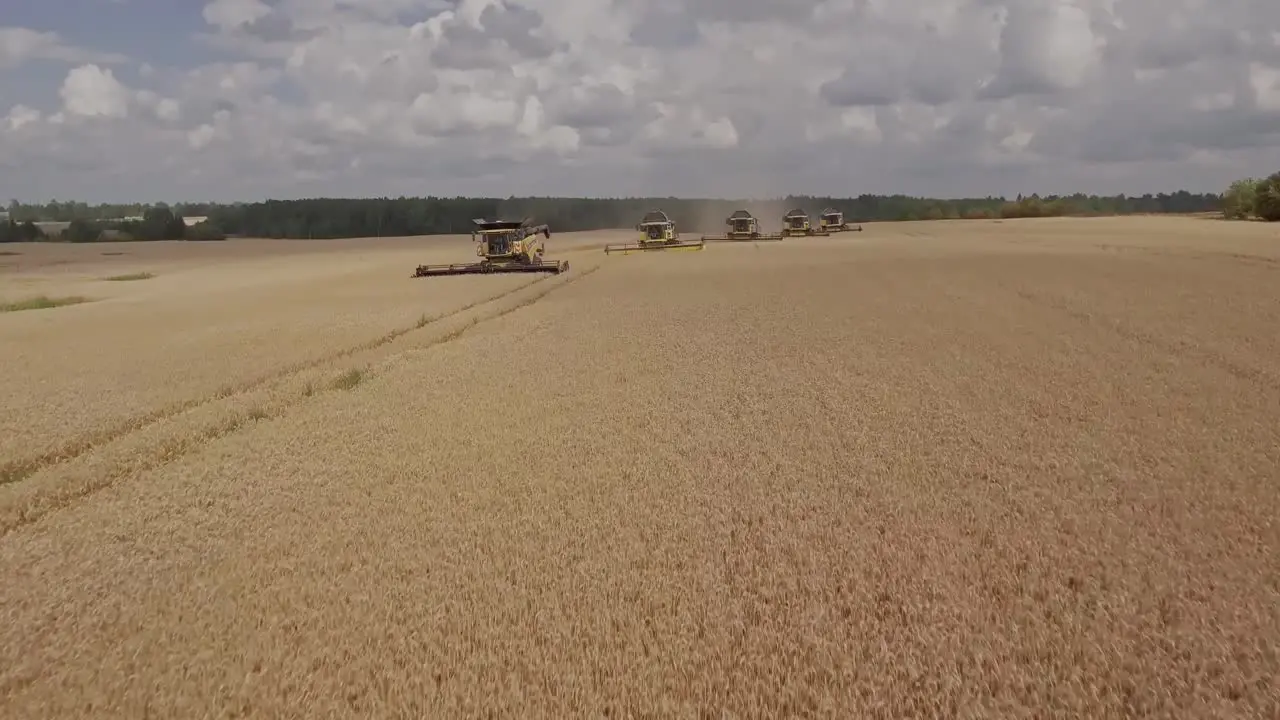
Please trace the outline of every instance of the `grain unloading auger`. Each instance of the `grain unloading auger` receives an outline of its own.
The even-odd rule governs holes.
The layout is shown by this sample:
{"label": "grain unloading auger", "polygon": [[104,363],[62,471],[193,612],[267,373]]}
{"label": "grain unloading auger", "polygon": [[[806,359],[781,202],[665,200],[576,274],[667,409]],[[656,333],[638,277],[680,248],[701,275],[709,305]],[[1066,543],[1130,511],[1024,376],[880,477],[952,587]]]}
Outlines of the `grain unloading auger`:
{"label": "grain unloading auger", "polygon": [[843,212],[832,208],[826,208],[822,213],[820,217],[820,229],[828,233],[832,233],[854,231],[862,231],[861,225],[851,225],[845,221]]}
{"label": "grain unloading auger", "polygon": [[828,236],[830,233],[824,229],[816,229],[812,227],[808,214],[798,208],[792,210],[785,215],[782,222],[783,229],[782,234],[786,237],[817,236]]}
{"label": "grain unloading auger", "polygon": [[736,211],[727,218],[725,222],[729,229],[725,234],[717,235],[702,235],[702,241],[719,242],[772,241],[780,241],[784,237],[782,233],[764,233],[760,232],[758,220],[745,209]]}
{"label": "grain unloading auger", "polygon": [[492,221],[480,219],[472,220],[477,227],[472,233],[472,238],[476,243],[476,254],[482,258],[479,262],[425,265],[418,266],[413,277],[425,277],[454,275],[537,272],[558,274],[569,270],[568,261],[544,260],[545,242],[550,236],[549,227],[545,224],[534,225],[529,217],[522,220],[502,220]]}
{"label": "grain unloading auger", "polygon": [[639,242],[605,245],[606,254],[619,252],[625,254],[636,252],[683,250],[702,250],[704,246],[703,240],[681,240],[674,222],[661,210],[652,210],[643,216],[642,221],[635,226],[640,235]]}

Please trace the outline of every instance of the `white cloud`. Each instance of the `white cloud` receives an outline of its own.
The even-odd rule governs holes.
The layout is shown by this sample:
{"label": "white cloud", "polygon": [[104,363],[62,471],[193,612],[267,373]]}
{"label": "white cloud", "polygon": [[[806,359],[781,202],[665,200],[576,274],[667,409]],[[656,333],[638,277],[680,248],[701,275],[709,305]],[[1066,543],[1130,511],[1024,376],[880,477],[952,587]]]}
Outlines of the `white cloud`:
{"label": "white cloud", "polygon": [[654,107],[659,115],[644,127],[641,136],[648,145],[656,151],[665,152],[681,152],[696,148],[712,148],[723,149],[735,147],[739,141],[738,131],[729,117],[710,118],[700,107],[690,108],[664,102],[660,102]]}
{"label": "white cloud", "polygon": [[1280,112],[1280,68],[1271,67],[1258,63],[1252,63],[1249,68],[1249,83],[1255,95],[1255,101],[1260,108],[1271,111]]}
{"label": "white cloud", "polygon": [[122,118],[128,116],[129,92],[116,78],[111,70],[91,64],[78,67],[70,71],[65,79],[60,92],[66,112],[74,115]]}
{"label": "white cloud", "polygon": [[838,125],[842,136],[856,138],[868,142],[880,142],[883,138],[876,113],[864,108],[849,108],[840,113]]}
{"label": "white cloud", "polygon": [[171,98],[162,98],[157,103],[156,108],[156,112],[159,118],[166,121],[173,122],[179,120],[181,115],[180,104],[175,100]]}
{"label": "white cloud", "polygon": [[201,14],[207,22],[224,30],[233,30],[258,20],[271,14],[272,8],[259,0],[215,0],[206,4]]}
{"label": "white cloud", "polygon": [[[57,56],[76,66],[63,83],[61,108],[0,85],[13,109],[0,126],[0,150],[36,169],[17,190],[39,196],[101,195],[103,185],[130,196],[253,197],[265,195],[442,193],[741,194],[896,192],[955,195],[1086,190],[1103,192],[1217,188],[1234,174],[1266,174],[1280,167],[1280,41],[1280,3],[1265,0],[1052,0],[825,0],[807,3],[748,0],[216,0],[202,6],[203,38],[229,58],[198,67],[173,67],[139,49],[137,75],[111,69],[49,33],[0,31],[0,66]],[[160,181],[129,159],[145,153],[173,159],[177,170]]]}
{"label": "white cloud", "polygon": [[517,129],[520,135],[526,139],[529,147],[533,149],[548,149],[558,155],[565,156],[571,155],[581,147],[581,136],[574,128],[563,125],[548,126],[544,109],[537,96],[530,95],[526,99]]}
{"label": "white cloud", "polygon": [[95,62],[101,64],[109,64],[122,62],[126,59],[117,53],[103,53],[76,47],[66,42],[58,33],[37,31],[26,28],[0,26],[0,70],[13,69],[35,60],[49,60],[73,63]]}
{"label": "white cloud", "polygon": [[5,124],[10,130],[15,131],[25,126],[39,121],[43,115],[40,112],[32,108],[20,104],[13,107],[8,113],[5,118]]}
{"label": "white cloud", "polygon": [[409,106],[409,111],[422,129],[433,135],[448,135],[499,129],[508,130],[516,127],[519,121],[521,108],[513,98],[486,93],[480,88],[457,91],[446,91],[419,94]]}
{"label": "white cloud", "polygon": [[725,116],[706,124],[696,136],[704,141],[709,147],[723,149],[737,146],[739,139],[736,128],[730,119]]}
{"label": "white cloud", "polygon": [[217,132],[213,125],[207,123],[201,125],[187,133],[187,141],[191,148],[195,150],[199,150],[204,148],[210,144],[216,136]]}
{"label": "white cloud", "polygon": [[1001,58],[1000,70],[985,93],[990,97],[1003,98],[1026,94],[1053,94],[1080,88],[1099,63],[1103,43],[1094,33],[1092,26],[1093,19],[1084,8],[1061,0],[1013,3],[1006,8],[998,47]]}

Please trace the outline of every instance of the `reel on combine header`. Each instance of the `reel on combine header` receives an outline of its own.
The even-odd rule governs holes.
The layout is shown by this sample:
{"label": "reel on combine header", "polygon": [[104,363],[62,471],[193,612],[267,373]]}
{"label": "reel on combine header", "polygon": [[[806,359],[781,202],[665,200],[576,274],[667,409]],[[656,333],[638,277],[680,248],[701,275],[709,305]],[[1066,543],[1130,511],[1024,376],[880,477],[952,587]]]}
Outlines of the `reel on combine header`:
{"label": "reel on combine header", "polygon": [[483,259],[473,263],[419,265],[412,277],[446,276],[451,275],[542,272],[558,274],[569,270],[568,261],[549,261],[544,259],[545,241],[551,236],[547,224],[533,225],[530,218],[516,221],[507,220],[491,221],[480,219],[472,220],[478,228],[472,231],[472,238],[477,244],[475,253]]}
{"label": "reel on combine header", "polygon": [[674,250],[703,250],[704,244],[702,240],[681,241],[674,223],[662,210],[652,210],[646,214],[635,228],[640,234],[639,242],[633,243],[606,245],[604,249],[607,254],[618,252],[625,254],[634,252]]}

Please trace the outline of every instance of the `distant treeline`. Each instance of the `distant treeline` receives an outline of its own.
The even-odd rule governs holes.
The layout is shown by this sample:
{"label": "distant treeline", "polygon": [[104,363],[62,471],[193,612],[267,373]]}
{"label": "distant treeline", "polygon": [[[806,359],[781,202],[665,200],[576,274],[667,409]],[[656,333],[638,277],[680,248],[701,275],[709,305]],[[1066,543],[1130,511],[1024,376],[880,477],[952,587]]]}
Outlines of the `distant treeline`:
{"label": "distant treeline", "polygon": [[0,243],[52,241],[79,243],[106,241],[208,240],[224,240],[226,235],[206,220],[188,225],[183,216],[166,206],[146,208],[137,219],[101,220],[74,218],[58,231],[50,232],[35,223],[59,221],[34,220],[29,216],[10,214],[6,220],[0,223]]}
{"label": "distant treeline", "polygon": [[[1223,195],[1181,191],[1136,197],[1095,195],[992,197],[953,199],[868,195],[851,198],[796,196],[767,201],[666,198],[444,198],[440,197],[356,199],[324,198],[225,204],[212,203],[100,205],[54,201],[41,205],[10,203],[10,227],[21,227],[23,222],[75,222],[74,237],[62,238],[82,242],[90,239],[218,239],[225,235],[282,238],[326,238],[469,233],[474,218],[519,217],[532,216],[558,232],[632,227],[647,210],[661,208],[683,229],[694,231],[718,231],[724,218],[740,207],[748,209],[768,224],[776,223],[786,211],[798,207],[814,215],[829,207],[842,211],[849,222],[1009,218],[1079,215],[1109,215],[1212,212],[1223,210]],[[180,220],[184,217],[207,217],[209,221],[183,229]],[[126,217],[143,217],[142,221],[121,221]]]}

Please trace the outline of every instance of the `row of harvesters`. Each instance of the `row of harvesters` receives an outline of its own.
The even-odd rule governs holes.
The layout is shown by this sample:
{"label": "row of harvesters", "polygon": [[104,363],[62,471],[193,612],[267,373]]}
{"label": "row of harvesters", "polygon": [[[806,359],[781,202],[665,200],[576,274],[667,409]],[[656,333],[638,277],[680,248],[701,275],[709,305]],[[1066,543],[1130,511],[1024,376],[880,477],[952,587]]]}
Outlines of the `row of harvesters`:
{"label": "row of harvesters", "polygon": [[782,235],[786,237],[811,236],[827,236],[834,233],[863,230],[860,225],[852,225],[846,222],[843,213],[837,209],[828,208],[821,213],[818,227],[814,228],[811,224],[808,214],[797,208],[784,215]]}
{"label": "row of harvesters", "polygon": [[703,236],[697,240],[681,240],[674,222],[661,210],[653,210],[646,214],[636,228],[642,235],[636,243],[607,245],[605,249],[606,253],[685,249],[700,250],[706,242],[733,242],[778,241],[788,237],[813,236],[828,236],[836,232],[861,231],[861,226],[847,223],[841,211],[829,208],[821,213],[818,228],[813,226],[807,213],[800,209],[794,209],[783,216],[781,232],[762,232],[758,219],[745,209],[735,211],[724,221],[729,228],[724,234]]}
{"label": "row of harvesters", "polygon": [[[726,219],[727,232],[720,235],[703,236],[696,240],[682,240],[674,222],[661,210],[650,210],[634,228],[641,234],[637,242],[605,245],[605,253],[662,250],[700,250],[709,242],[776,241],[789,237],[826,236],[836,232],[861,231],[861,226],[846,224],[842,212],[829,208],[821,214],[818,227],[813,227],[807,213],[800,209],[791,210],[783,218],[781,232],[767,233],[761,231],[758,220],[745,209],[736,211]],[[534,224],[530,218],[520,220],[472,220],[476,226],[472,233],[479,262],[425,265],[417,266],[414,277],[476,274],[537,272],[558,274],[569,270],[568,261],[550,261],[545,259],[545,240],[551,237],[547,224]]]}

